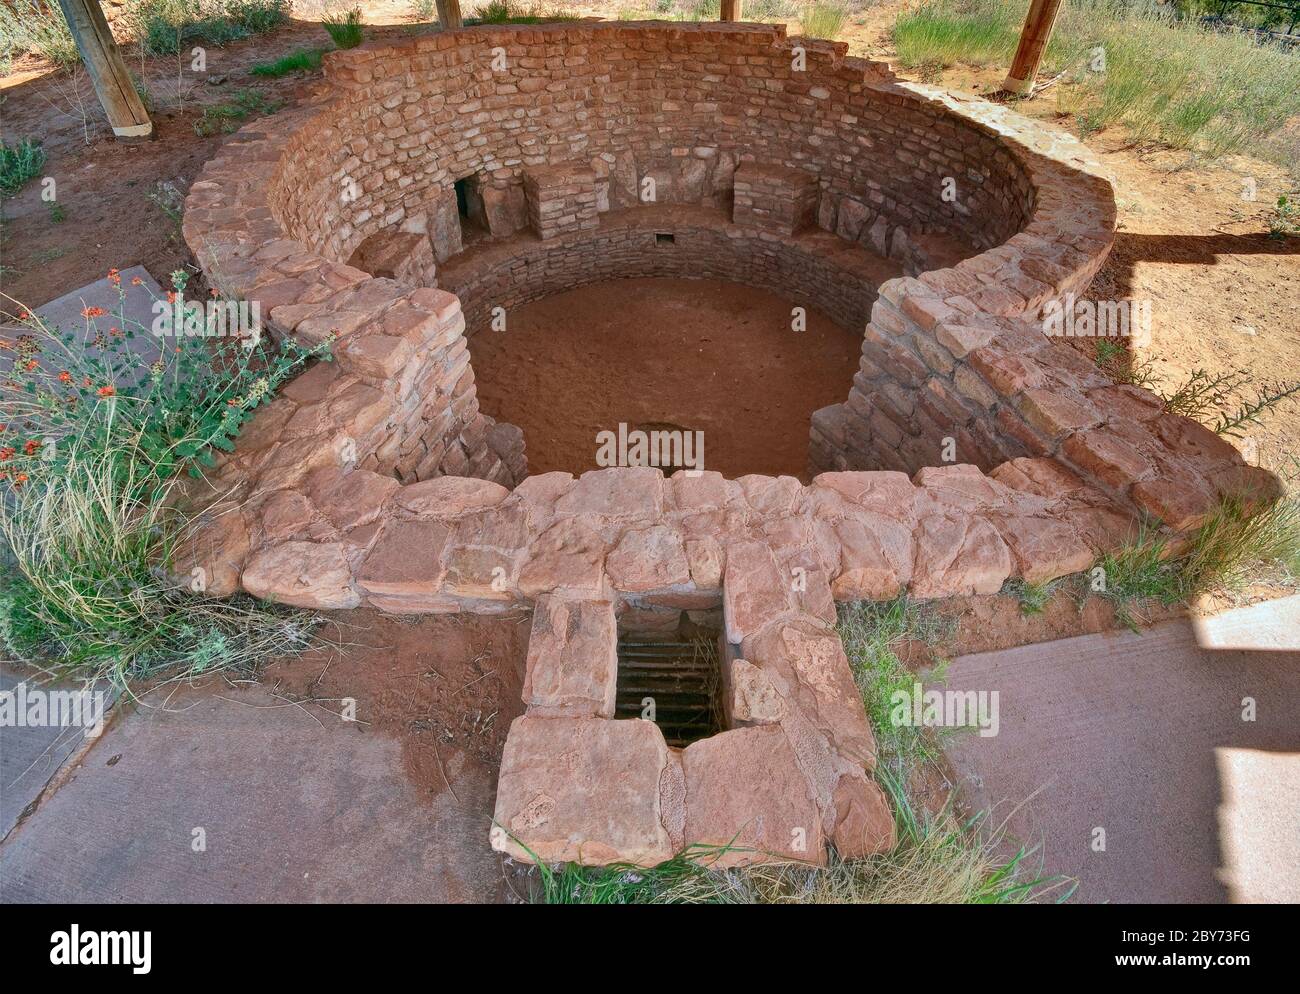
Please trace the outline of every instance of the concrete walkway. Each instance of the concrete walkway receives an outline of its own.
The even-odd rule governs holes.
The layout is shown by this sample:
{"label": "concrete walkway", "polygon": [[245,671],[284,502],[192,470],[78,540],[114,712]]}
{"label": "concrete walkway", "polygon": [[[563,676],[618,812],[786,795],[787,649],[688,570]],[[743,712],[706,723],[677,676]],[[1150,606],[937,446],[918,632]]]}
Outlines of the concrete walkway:
{"label": "concrete walkway", "polygon": [[[1087,636],[958,658],[950,669],[949,689],[999,691],[1000,730],[993,738],[960,732],[947,752],[958,774],[970,780],[973,803],[1010,818],[1009,829],[1018,840],[1041,843],[1046,873],[1065,873],[1080,880],[1076,900],[1088,902],[1300,902],[1300,596],[1221,614],[1211,619],[1168,622],[1145,632]],[[1104,830],[1104,851],[1097,851],[1098,829]],[[1242,718],[1253,700],[1254,721]]]}
{"label": "concrete walkway", "polygon": [[451,788],[431,797],[419,796],[403,768],[400,745],[389,737],[324,714],[320,720],[260,688],[236,692],[225,688],[170,702],[177,714],[127,706],[64,780],[0,845],[0,902],[60,902],[470,902],[500,900],[503,886],[500,859],[487,847],[494,788],[488,770],[452,749],[442,754]]}

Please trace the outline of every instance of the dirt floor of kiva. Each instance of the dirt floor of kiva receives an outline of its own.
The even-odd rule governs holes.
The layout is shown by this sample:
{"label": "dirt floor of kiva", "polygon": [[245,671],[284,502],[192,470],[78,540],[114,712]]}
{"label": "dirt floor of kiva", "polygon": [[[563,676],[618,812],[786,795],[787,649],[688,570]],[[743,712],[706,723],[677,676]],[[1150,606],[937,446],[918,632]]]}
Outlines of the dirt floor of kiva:
{"label": "dirt floor of kiva", "polygon": [[845,401],[858,365],[862,334],[848,332],[814,309],[808,309],[806,330],[792,331],[792,303],[777,294],[713,279],[662,279],[615,280],[567,291],[509,310],[505,331],[479,330],[469,341],[481,408],[490,415],[523,428],[530,473],[565,471],[577,474],[597,467],[597,432],[619,429],[703,431],[704,467],[734,478],[748,474],[807,476],[810,415],[818,408]]}

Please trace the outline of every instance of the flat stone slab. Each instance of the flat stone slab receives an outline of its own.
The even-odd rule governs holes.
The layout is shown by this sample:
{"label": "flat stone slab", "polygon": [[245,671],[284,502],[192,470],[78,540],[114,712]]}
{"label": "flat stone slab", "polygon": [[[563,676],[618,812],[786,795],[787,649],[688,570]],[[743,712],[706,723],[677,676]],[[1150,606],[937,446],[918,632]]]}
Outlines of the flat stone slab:
{"label": "flat stone slab", "polygon": [[[999,734],[989,737],[960,733],[946,750],[957,772],[970,782],[975,805],[995,809],[994,823],[1025,802],[1010,818],[1009,829],[1018,840],[1043,844],[1044,872],[1068,874],[1080,880],[1076,899],[1085,902],[1300,902],[1300,652],[1292,648],[1300,628],[1300,596],[1196,620],[1171,621],[1142,633],[1092,635],[958,658],[950,667],[949,689],[999,691]],[[1254,701],[1255,721],[1242,720],[1245,699]],[[1105,851],[1093,851],[1097,828],[1105,830]]]}
{"label": "flat stone slab", "polygon": [[[25,718],[12,724],[0,718],[0,840],[12,831],[26,809],[41,793],[73,754],[86,747],[89,741],[84,727],[70,724],[44,724],[28,725]],[[77,693],[82,685],[68,682],[41,683],[5,664],[0,662],[0,698],[7,698],[2,706],[18,709],[24,704],[26,715],[31,715],[29,692],[52,693]],[[115,696],[105,690],[103,701],[105,721]]]}
{"label": "flat stone slab", "polygon": [[[441,755],[451,787],[430,799],[419,795],[403,771],[400,743],[391,738],[324,715],[321,722],[259,688],[245,691],[204,692],[178,706],[194,705],[179,714],[143,709],[118,717],[68,779],[0,845],[3,902],[480,902],[500,899],[500,860],[485,845],[493,804],[491,773],[452,749]],[[206,851],[195,851],[196,829],[202,829]]]}
{"label": "flat stone slab", "polygon": [[[120,272],[121,287],[125,295],[120,302],[118,288],[106,276],[34,309],[35,314],[51,333],[76,335],[82,342],[91,342],[96,332],[108,336],[110,327],[123,325],[119,317],[124,317],[135,335],[127,341],[128,349],[142,357],[142,378],[147,374],[146,367],[161,355],[160,339],[149,332],[154,318],[153,304],[156,299],[165,298],[165,291],[143,266],[136,266]],[[94,318],[95,328],[91,328],[82,311],[92,307],[102,308],[106,316]],[[12,364],[12,355],[0,352],[0,372],[5,372]],[[21,326],[7,325],[2,329],[6,337],[25,332]],[[98,350],[88,346],[89,355],[98,358]],[[139,278],[141,285],[133,285],[132,280]],[[119,305],[123,315],[118,315]]]}

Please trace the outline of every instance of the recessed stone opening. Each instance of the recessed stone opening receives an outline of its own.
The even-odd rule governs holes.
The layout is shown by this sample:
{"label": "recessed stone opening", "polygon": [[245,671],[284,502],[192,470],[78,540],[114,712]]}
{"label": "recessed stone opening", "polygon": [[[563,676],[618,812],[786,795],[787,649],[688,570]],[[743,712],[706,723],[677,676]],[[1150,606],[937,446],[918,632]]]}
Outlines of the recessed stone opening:
{"label": "recessed stone opening", "polygon": [[657,232],[655,236],[656,243],[659,245],[667,245],[674,244],[675,240],[675,236],[671,233]]}
{"label": "recessed stone opening", "polygon": [[725,729],[724,687],[719,659],[720,625],[711,627],[694,622],[686,613],[669,609],[649,610],[632,609],[639,627],[629,630],[621,619],[619,628],[615,719],[644,718],[657,724],[670,748],[681,748]]}
{"label": "recessed stone opening", "polygon": [[488,234],[488,226],[479,177],[474,174],[457,179],[454,184],[458,216],[460,220],[463,244],[472,240],[474,236]]}

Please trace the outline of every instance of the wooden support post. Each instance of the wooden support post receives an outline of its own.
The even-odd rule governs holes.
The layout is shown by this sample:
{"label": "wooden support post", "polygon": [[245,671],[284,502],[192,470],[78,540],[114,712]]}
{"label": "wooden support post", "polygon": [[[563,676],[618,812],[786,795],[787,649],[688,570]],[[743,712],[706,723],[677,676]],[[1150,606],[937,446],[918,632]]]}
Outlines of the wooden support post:
{"label": "wooden support post", "polygon": [[1061,6],[1061,0],[1032,0],[1010,71],[1002,86],[1004,91],[1020,95],[1028,95],[1032,90],[1035,78]]}
{"label": "wooden support post", "polygon": [[459,0],[436,0],[436,6],[441,30],[459,29],[463,27],[463,23]]}
{"label": "wooden support post", "polygon": [[120,138],[149,136],[152,132],[152,124],[109,29],[98,0],[58,0],[99,99],[115,135]]}
{"label": "wooden support post", "polygon": [[721,0],[720,16],[720,20],[724,22],[733,22],[742,20],[742,12],[743,0]]}

